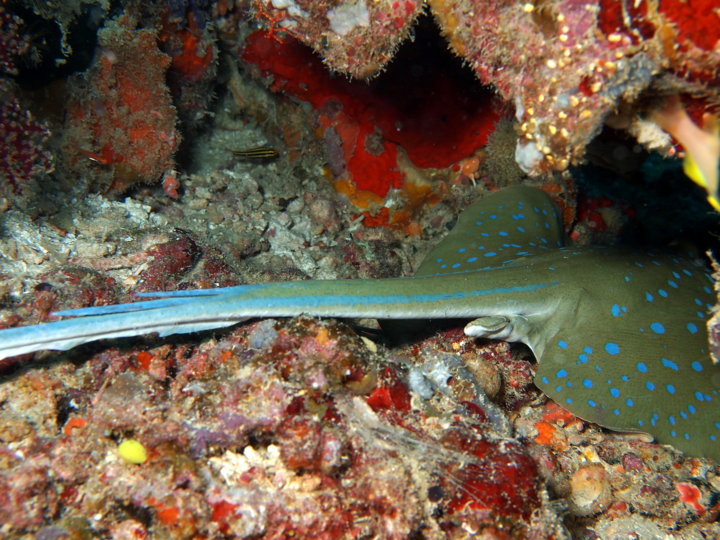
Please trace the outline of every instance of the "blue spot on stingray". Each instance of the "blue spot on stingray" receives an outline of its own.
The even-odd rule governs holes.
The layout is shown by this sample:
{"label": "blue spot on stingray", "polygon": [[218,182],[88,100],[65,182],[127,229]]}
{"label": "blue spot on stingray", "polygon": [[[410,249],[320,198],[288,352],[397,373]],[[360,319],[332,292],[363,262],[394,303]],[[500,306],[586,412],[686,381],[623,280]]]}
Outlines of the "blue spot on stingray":
{"label": "blue spot on stingray", "polygon": [[690,435],[687,433],[686,433],[682,436],[687,440],[691,439],[690,438]]}
{"label": "blue spot on stingray", "polygon": [[443,261],[443,259],[441,258],[439,258],[437,259],[436,260],[437,263],[442,263]]}
{"label": "blue spot on stingray", "polygon": [[562,387],[561,386],[557,386],[555,389],[556,392],[560,392],[562,389]]}
{"label": "blue spot on stingray", "polygon": [[512,217],[515,221],[516,220],[524,219],[525,217],[521,212],[520,214],[516,214],[512,215]]}
{"label": "blue spot on stingray", "polygon": [[608,342],[607,344],[606,342],[605,348],[606,352],[611,355],[618,355],[620,350],[618,345],[617,344],[612,342]]}
{"label": "blue spot on stingray", "polygon": [[658,289],[658,294],[663,297],[666,298],[668,297],[668,293],[664,290],[662,289]]}
{"label": "blue spot on stingray", "polygon": [[675,371],[679,371],[679,369],[678,365],[674,362],[665,358],[662,358],[661,361],[662,365]]}
{"label": "blue spot on stingray", "polygon": [[627,398],[626,401],[626,405],[629,407],[633,407],[634,404],[632,399],[631,398]]}
{"label": "blue spot on stingray", "polygon": [[685,411],[680,411],[680,415],[683,419],[687,419],[688,417],[687,413],[683,412]]}
{"label": "blue spot on stingray", "polygon": [[479,221],[475,222],[475,225],[478,226],[482,226],[483,224],[483,222]]}
{"label": "blue spot on stingray", "polygon": [[461,266],[461,264],[460,263],[456,263],[452,265],[451,268],[457,268]]}
{"label": "blue spot on stingray", "polygon": [[631,280],[630,276],[625,276],[624,280],[627,282],[630,282]]}
{"label": "blue spot on stingray", "polygon": [[593,384],[591,380],[587,378],[586,377],[583,381],[583,386],[586,388],[592,388],[593,386]]}
{"label": "blue spot on stingray", "polygon": [[524,256],[529,254],[529,252],[525,251],[520,251],[515,254],[519,256]]}
{"label": "blue spot on stingray", "polygon": [[696,314],[698,318],[703,319],[705,319],[705,314],[701,312],[697,312]]}
{"label": "blue spot on stingray", "polygon": [[558,340],[558,346],[562,349],[567,349],[568,345],[564,340],[560,340],[559,342]]}
{"label": "blue spot on stingray", "polygon": [[593,350],[591,347],[587,346],[583,348],[583,351],[588,354],[592,354]]}
{"label": "blue spot on stingray", "polygon": [[477,257],[469,257],[471,258],[467,259],[467,263],[472,263],[477,261],[478,260]]}
{"label": "blue spot on stingray", "polygon": [[499,236],[507,237],[508,235],[508,233],[504,231],[501,231],[499,232],[498,233]]}
{"label": "blue spot on stingray", "polygon": [[486,232],[482,232],[481,235],[481,236],[485,237],[489,237],[490,235],[490,234]]}
{"label": "blue spot on stingray", "polygon": [[667,392],[672,395],[674,395],[676,392],[674,385],[670,384],[669,383],[666,387]]}
{"label": "blue spot on stingray", "polygon": [[701,299],[697,298],[694,299],[694,300],[697,305],[702,306],[703,306],[703,301]]}
{"label": "blue spot on stingray", "polygon": [[645,267],[643,266],[645,265],[639,262],[635,262],[635,265],[641,268]]}
{"label": "blue spot on stingray", "polygon": [[620,392],[618,389],[614,388],[610,388],[610,392],[613,397],[617,398],[620,396]]}
{"label": "blue spot on stingray", "polygon": [[704,286],[703,289],[707,294],[711,294],[711,292],[712,292],[710,288],[706,286]]}
{"label": "blue spot on stingray", "polygon": [[517,228],[517,232],[518,231],[522,233],[525,233],[526,231],[522,226],[518,226]]}
{"label": "blue spot on stingray", "polygon": [[656,426],[657,420],[656,415],[654,415],[651,418],[650,422],[652,426]]}
{"label": "blue spot on stingray", "polygon": [[623,375],[622,377],[621,375],[621,380],[623,380],[625,382],[629,381],[629,377],[627,375]]}
{"label": "blue spot on stingray", "polygon": [[620,415],[620,411],[618,409],[614,409],[613,412],[616,416],[619,416]]}
{"label": "blue spot on stingray", "polygon": [[675,430],[671,430],[670,434],[672,435],[670,436],[676,437],[677,435],[676,431]]}
{"label": "blue spot on stingray", "polygon": [[676,421],[674,417],[672,415],[670,416],[669,416],[668,420],[671,425],[676,425]]}
{"label": "blue spot on stingray", "polygon": [[694,414],[696,413],[696,409],[693,405],[689,405],[688,407],[688,411],[692,414]]}
{"label": "blue spot on stingray", "polygon": [[684,273],[688,276],[692,276],[693,275],[691,271],[686,269],[684,269],[683,272]]}
{"label": "blue spot on stingray", "polygon": [[489,217],[491,218],[489,219],[496,219],[497,217],[497,215],[493,214],[492,213]]}
{"label": "blue spot on stingray", "polygon": [[565,369],[561,369],[557,371],[556,375],[558,378],[562,378],[567,377],[568,373]]}
{"label": "blue spot on stingray", "polygon": [[657,334],[663,334],[665,333],[665,329],[663,325],[661,323],[657,322],[653,322],[650,326],[651,330]]}
{"label": "blue spot on stingray", "polygon": [[444,264],[439,267],[442,269],[443,269],[447,268],[447,264]]}
{"label": "blue spot on stingray", "polygon": [[700,372],[703,371],[703,367],[701,363],[698,361],[693,361],[691,365],[692,369],[696,371],[696,372]]}
{"label": "blue spot on stingray", "polygon": [[541,379],[541,380],[544,384],[548,384],[549,382],[547,378],[548,377],[543,376]]}
{"label": "blue spot on stingray", "polygon": [[496,255],[496,252],[488,252],[484,254],[484,256],[489,257],[491,257]]}
{"label": "blue spot on stingray", "polygon": [[597,406],[596,402],[592,400],[588,400],[587,402],[591,407],[595,407]]}
{"label": "blue spot on stingray", "polygon": [[695,398],[699,401],[704,401],[704,397],[702,393],[698,391],[697,390],[694,394]]}
{"label": "blue spot on stingray", "polygon": [[603,371],[601,366],[599,365],[595,365],[594,368],[597,372],[601,372]]}
{"label": "blue spot on stingray", "polygon": [[647,301],[650,302],[652,302],[654,299],[653,295],[651,293],[647,292],[646,292],[645,296]]}
{"label": "blue spot on stingray", "polygon": [[639,426],[642,426],[640,427],[644,426],[644,424],[643,420],[638,420],[638,422],[637,422]]}
{"label": "blue spot on stingray", "polygon": [[636,365],[637,370],[642,373],[646,373],[647,372],[647,368],[646,364],[642,362],[638,362]]}
{"label": "blue spot on stingray", "polygon": [[476,249],[480,250],[484,250],[485,248],[484,246],[480,245],[476,247],[478,248]]}
{"label": "blue spot on stingray", "polygon": [[583,353],[582,353],[578,355],[579,362],[583,364],[586,363],[587,363],[588,359],[589,359],[587,355]]}
{"label": "blue spot on stingray", "polygon": [[696,334],[698,332],[698,328],[695,324],[691,322],[692,323],[688,323],[687,326],[688,331],[692,334]]}
{"label": "blue spot on stingray", "polygon": [[711,435],[709,436],[710,440],[714,441],[718,438],[714,435]]}
{"label": "blue spot on stingray", "polygon": [[673,277],[677,278],[675,279],[680,279],[681,277],[681,276],[678,272],[674,271],[672,273]]}
{"label": "blue spot on stingray", "polygon": [[672,280],[668,280],[668,282],[667,282],[671,287],[675,288],[679,288],[679,286],[676,282]]}
{"label": "blue spot on stingray", "polygon": [[650,381],[647,381],[646,384],[646,388],[651,391],[654,391],[655,387],[654,383]]}
{"label": "blue spot on stingray", "polygon": [[621,310],[619,305],[618,304],[614,304],[611,308],[611,314],[615,317],[617,317],[621,315]]}
{"label": "blue spot on stingray", "polygon": [[573,403],[572,399],[569,397],[568,397],[565,399],[566,403],[571,404]]}
{"label": "blue spot on stingray", "polygon": [[464,253],[466,252],[466,248],[460,248],[456,251],[458,251],[458,253]]}

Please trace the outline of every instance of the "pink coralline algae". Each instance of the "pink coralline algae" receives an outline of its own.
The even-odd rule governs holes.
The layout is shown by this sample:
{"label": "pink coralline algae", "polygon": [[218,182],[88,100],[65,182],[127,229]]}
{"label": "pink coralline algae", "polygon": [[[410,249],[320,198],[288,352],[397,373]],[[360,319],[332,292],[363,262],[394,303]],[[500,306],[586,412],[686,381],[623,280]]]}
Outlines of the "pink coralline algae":
{"label": "pink coralline algae", "polygon": [[[475,0],[429,0],[429,7],[454,53],[465,59],[482,83],[493,85],[503,98],[515,106],[519,133],[516,158],[522,169],[533,175],[563,170],[582,161],[585,147],[608,120],[649,144],[644,115],[659,105],[649,97],[680,93],[698,100],[700,110],[711,111],[720,106],[717,70],[720,21],[714,0],[655,2],[644,0],[630,4],[619,0],[554,0],[546,2],[518,2]],[[370,77],[379,71],[415,17],[407,2],[359,2],[335,2],[331,11],[326,2],[313,2],[314,8],[307,10],[303,2],[257,2],[258,12],[269,22],[273,32],[284,29],[316,50],[330,67],[357,77]],[[333,24],[330,14],[343,12],[345,25]],[[396,31],[387,20],[403,20]],[[405,19],[397,18],[398,11],[408,10]],[[368,22],[357,14],[364,10]]]}

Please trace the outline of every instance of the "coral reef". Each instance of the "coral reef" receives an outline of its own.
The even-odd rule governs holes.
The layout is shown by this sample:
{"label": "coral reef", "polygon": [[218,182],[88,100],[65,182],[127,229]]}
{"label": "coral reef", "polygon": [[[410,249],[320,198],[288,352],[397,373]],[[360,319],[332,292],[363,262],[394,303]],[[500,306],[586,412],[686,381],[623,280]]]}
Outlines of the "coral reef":
{"label": "coral reef", "polygon": [[[531,173],[549,173],[581,160],[587,143],[607,122],[670,155],[673,142],[650,120],[668,95],[678,94],[695,124],[717,104],[717,18],[712,0],[483,2],[479,0],[281,0],[112,2],[87,0],[28,2],[26,7],[59,29],[64,53],[81,16],[101,27],[98,50],[77,51],[96,59],[88,70],[29,93],[14,81],[16,60],[42,40],[0,4],[0,190],[18,192],[33,210],[0,202],[0,327],[49,321],[57,310],[132,301],[134,291],[206,288],[289,279],[407,276],[483,186],[493,189],[522,178],[513,160],[517,135],[521,138],[519,158]],[[712,461],[687,457],[672,449],[601,429],[570,414],[541,395],[532,383],[535,365],[527,350],[501,342],[477,342],[456,329],[427,328],[409,344],[390,346],[380,339],[375,321],[343,323],[298,318],[286,321],[262,320],[219,332],[111,342],[5,361],[0,367],[0,535],[10,537],[304,537],[455,538],[474,534],[488,538],[718,537],[720,467]],[[581,185],[589,171],[535,180],[562,205],[564,222],[577,242],[614,241],[628,222],[675,233],[697,211],[665,186],[679,177],[657,173],[660,206],[638,182],[638,167],[616,174],[622,187],[609,194]],[[236,152],[265,144],[279,155],[267,163],[241,161]],[[449,46],[472,70],[465,79],[436,50]],[[604,187],[623,165],[613,152],[600,150],[611,166],[598,172]],[[52,165],[46,124],[58,135],[55,176],[44,178]],[[431,12],[447,41],[431,38],[423,8]],[[490,136],[499,118],[509,118],[515,106],[518,134],[507,120]],[[24,193],[30,184],[43,188],[42,198]]]}
{"label": "coral reef", "polygon": [[[720,38],[718,20],[711,1],[684,2],[679,0],[659,3],[644,0],[629,6],[618,0],[590,1],[512,2],[475,0],[432,0],[427,3],[453,51],[468,62],[482,83],[492,84],[506,100],[515,106],[520,137],[515,158],[523,169],[533,175],[563,170],[582,161],[585,146],[596,136],[608,118],[619,111],[623,120],[612,119],[633,131],[645,109],[653,106],[646,96],[680,92],[701,100],[704,110],[720,106],[716,66],[719,60],[716,45]],[[347,26],[333,26],[328,4],[313,1],[314,10],[293,2],[255,2],[260,16],[269,22],[272,33],[281,28],[314,48],[332,68],[359,78],[377,74],[388,54],[407,33],[407,20],[397,32],[381,23],[395,16],[408,2],[369,2],[362,1],[341,3],[332,8],[353,22],[351,38],[341,40],[352,53],[350,62],[346,50],[338,51],[334,45]],[[358,10],[373,10],[373,16],[366,19],[357,16]]]}
{"label": "coral reef", "polygon": [[171,60],[168,70],[168,83],[173,96],[173,102],[183,123],[183,131],[186,136],[193,133],[196,129],[209,114],[209,105],[214,96],[212,91],[217,75],[218,51],[214,31],[206,24],[200,24],[196,21],[204,19],[204,12],[198,9],[191,9],[187,16],[182,15],[177,17],[165,16],[158,36],[161,50],[170,56]]}
{"label": "coral reef", "polygon": [[[720,38],[715,23],[712,29],[706,27],[712,15],[690,19],[685,2],[640,2],[630,8],[621,2],[546,2],[542,4],[432,0],[430,4],[452,48],[469,61],[481,81],[493,84],[507,100],[514,102],[521,135],[516,156],[523,169],[535,175],[550,170],[562,170],[581,160],[585,147],[600,130],[608,117],[619,110],[629,124],[637,120],[638,108],[646,107],[640,98],[643,92],[686,92],[706,100],[706,106],[718,107],[718,80],[714,71],[719,58],[713,44]],[[474,17],[462,16],[470,8]],[[704,34],[701,41],[693,36]]]}
{"label": "coral reef", "polygon": [[96,62],[87,73],[73,80],[70,101],[67,105],[66,122],[62,145],[66,174],[93,176],[99,189],[120,194],[137,183],[157,181],[173,164],[173,157],[181,138],[176,129],[176,115],[165,80],[166,71],[171,62],[169,57],[158,50],[156,32],[148,29],[135,29],[132,19],[123,18],[109,23],[99,32],[99,41],[103,49]]}
{"label": "coral reef", "polygon": [[[362,206],[368,205],[364,201],[381,202],[391,188],[405,187],[407,183],[425,183],[415,169],[446,169],[471,154],[486,143],[488,135],[498,117],[496,105],[489,93],[479,88],[468,91],[466,79],[445,62],[452,59],[434,58],[435,62],[426,60],[432,53],[431,47],[420,46],[406,55],[401,51],[395,70],[369,83],[334,78],[309,50],[290,38],[280,41],[273,39],[263,32],[255,32],[247,38],[242,59],[259,68],[263,77],[272,78],[272,89],[310,103],[316,111],[319,131],[324,143],[329,170],[336,180],[339,191],[351,195],[352,200]],[[368,192],[375,197],[358,194],[346,187],[350,181],[359,192]],[[424,57],[425,65],[418,62],[417,56]],[[429,69],[438,70],[431,75]]]}

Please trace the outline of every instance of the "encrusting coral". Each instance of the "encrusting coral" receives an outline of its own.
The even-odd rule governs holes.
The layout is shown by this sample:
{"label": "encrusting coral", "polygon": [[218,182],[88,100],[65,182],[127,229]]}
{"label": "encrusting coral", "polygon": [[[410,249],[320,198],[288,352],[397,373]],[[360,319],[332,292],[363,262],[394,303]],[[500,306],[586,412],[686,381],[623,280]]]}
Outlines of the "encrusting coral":
{"label": "encrusting coral", "polygon": [[[515,105],[519,131],[516,158],[521,167],[532,175],[564,170],[582,160],[586,145],[599,133],[607,117],[619,109],[629,110],[630,122],[637,120],[644,106],[646,94],[689,92],[709,110],[720,105],[716,67],[720,59],[716,45],[720,36],[720,20],[711,0],[658,2],[645,0],[631,4],[619,0],[585,1],[560,0],[517,2],[477,0],[429,0],[428,5],[453,51],[468,63],[482,83],[492,84],[505,100]],[[259,15],[270,22],[273,31],[283,30],[314,48],[331,68],[358,77],[371,77],[381,70],[399,41],[406,36],[419,8],[415,2],[381,1],[333,2],[332,10],[327,2],[262,1],[254,2]],[[342,14],[341,23],[331,15]],[[340,54],[336,43],[343,43]]]}

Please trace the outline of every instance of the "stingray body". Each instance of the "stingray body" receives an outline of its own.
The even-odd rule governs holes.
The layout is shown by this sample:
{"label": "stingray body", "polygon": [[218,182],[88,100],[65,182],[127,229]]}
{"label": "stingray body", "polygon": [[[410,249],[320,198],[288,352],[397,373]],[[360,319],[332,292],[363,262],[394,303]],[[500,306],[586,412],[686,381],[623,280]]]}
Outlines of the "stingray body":
{"label": "stingray body", "polygon": [[251,317],[307,315],[391,319],[467,318],[472,321],[465,328],[467,335],[527,343],[538,360],[535,383],[548,396],[579,417],[618,431],[643,431],[686,452],[720,460],[720,369],[709,360],[705,318],[713,300],[710,276],[706,267],[697,261],[656,253],[641,254],[610,248],[565,248],[562,228],[556,207],[543,191],[518,186],[493,194],[472,205],[461,215],[455,228],[428,256],[415,277],[374,280],[324,280],[247,285],[227,288],[142,294],[151,299],[129,304],[71,310],[57,314],[71,318],[46,324],[0,331],[0,358],[45,349],[64,350],[88,341],[158,332],[161,336],[229,326]]}

